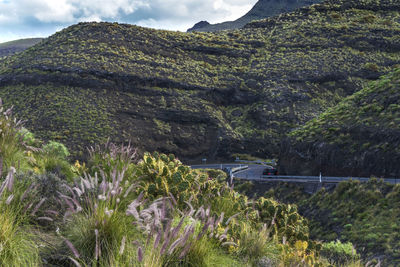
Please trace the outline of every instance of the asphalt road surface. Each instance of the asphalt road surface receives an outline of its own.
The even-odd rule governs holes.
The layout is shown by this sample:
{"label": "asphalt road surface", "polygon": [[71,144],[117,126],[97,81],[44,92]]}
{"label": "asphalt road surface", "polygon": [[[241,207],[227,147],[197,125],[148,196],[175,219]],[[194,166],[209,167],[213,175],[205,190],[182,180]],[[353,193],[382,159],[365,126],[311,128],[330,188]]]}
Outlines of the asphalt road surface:
{"label": "asphalt road surface", "polygon": [[194,169],[202,168],[204,169],[208,168],[213,169],[219,169],[230,168],[230,169],[239,167],[248,166],[248,168],[234,173],[233,176],[240,179],[253,180],[260,180],[264,169],[270,167],[268,168],[272,168],[273,167],[267,165],[251,164],[237,164],[234,163],[230,164],[212,164],[196,165],[190,166]]}
{"label": "asphalt road surface", "polygon": [[248,180],[260,180],[264,169],[269,167],[271,166],[261,165],[248,165],[248,169],[242,170],[234,173],[233,176],[236,178]]}
{"label": "asphalt road surface", "polygon": [[[315,182],[334,183],[338,183],[342,181],[353,179],[354,180],[367,181],[370,179],[366,177],[340,177],[314,176],[306,176],[284,175],[286,176],[278,175],[264,176],[262,173],[265,168],[272,168],[268,165],[250,164],[237,164],[234,163],[230,164],[207,164],[190,166],[194,169],[199,168],[204,168],[219,169],[230,168],[230,169],[238,167],[248,166],[249,168],[233,173],[233,177],[245,180],[268,181],[274,181],[297,182]],[[385,182],[387,182],[395,184],[400,183],[400,178],[384,178]]]}

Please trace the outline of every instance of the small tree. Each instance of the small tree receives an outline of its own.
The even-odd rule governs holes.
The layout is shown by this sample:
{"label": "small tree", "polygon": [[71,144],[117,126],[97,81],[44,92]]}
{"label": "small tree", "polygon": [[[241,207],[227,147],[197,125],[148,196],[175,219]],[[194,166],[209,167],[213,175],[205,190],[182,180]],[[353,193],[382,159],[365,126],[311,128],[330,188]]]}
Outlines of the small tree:
{"label": "small tree", "polygon": [[43,146],[43,151],[51,155],[61,159],[66,159],[70,154],[67,148],[61,143],[54,141],[50,141],[49,143]]}
{"label": "small tree", "polygon": [[346,266],[352,262],[360,259],[360,256],[356,251],[352,243],[351,242],[343,243],[339,240],[335,241],[332,241],[328,243],[324,243],[322,247],[321,254],[321,256],[325,257],[332,264],[343,266]]}

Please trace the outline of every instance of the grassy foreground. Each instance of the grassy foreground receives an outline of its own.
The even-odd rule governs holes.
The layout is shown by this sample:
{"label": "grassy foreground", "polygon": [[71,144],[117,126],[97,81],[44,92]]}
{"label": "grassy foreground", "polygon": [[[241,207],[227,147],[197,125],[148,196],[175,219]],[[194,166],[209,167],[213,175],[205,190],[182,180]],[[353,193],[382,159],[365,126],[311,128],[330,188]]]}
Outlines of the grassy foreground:
{"label": "grassy foreground", "polygon": [[88,148],[87,161],[70,164],[68,160],[69,153],[65,146],[57,142],[41,143],[12,116],[11,110],[2,110],[0,117],[0,157],[1,161],[0,206],[0,265],[5,266],[327,266],[331,264],[360,266],[359,256],[351,244],[332,243],[324,244],[311,240],[306,220],[297,213],[297,206],[282,204],[270,198],[250,199],[226,186],[224,172],[209,170],[195,171],[184,165],[172,155],[146,153],[140,160],[132,146],[119,146],[109,143]]}

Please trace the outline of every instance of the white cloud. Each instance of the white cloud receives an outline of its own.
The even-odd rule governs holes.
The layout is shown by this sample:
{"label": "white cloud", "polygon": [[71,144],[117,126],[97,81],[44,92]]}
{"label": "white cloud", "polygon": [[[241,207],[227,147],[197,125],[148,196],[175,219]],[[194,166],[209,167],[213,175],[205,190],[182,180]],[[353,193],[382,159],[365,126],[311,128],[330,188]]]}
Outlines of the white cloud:
{"label": "white cloud", "polygon": [[[30,1],[29,1],[32,6],[35,10],[34,17],[43,22],[59,22],[63,23],[66,22],[74,22],[74,14],[77,10],[77,8],[71,4],[68,0],[56,0],[58,1],[50,0],[41,0],[35,5]],[[41,7],[38,11],[37,7]]]}
{"label": "white cloud", "polygon": [[0,39],[6,39],[5,35],[14,36],[24,35],[28,37],[36,35],[37,32],[49,34],[54,32],[56,28],[63,27],[82,21],[120,21],[150,27],[184,31],[195,23],[201,20],[206,20],[212,23],[216,23],[236,19],[245,14],[258,0],[0,0]]}
{"label": "white cloud", "polygon": [[136,11],[139,7],[147,5],[144,1],[138,0],[115,0],[111,1],[103,0],[66,0],[69,2],[75,7],[78,12],[76,14],[76,18],[82,18],[78,15],[83,13],[83,16],[96,16],[104,18],[113,18],[118,17],[121,13],[126,14]]}
{"label": "white cloud", "polygon": [[144,27],[160,29],[164,30],[179,31],[185,31],[189,28],[193,26],[193,23],[182,21],[178,22],[169,20],[160,20],[149,19],[145,20],[141,20],[135,23],[137,25]]}
{"label": "white cloud", "polygon": [[5,23],[7,21],[8,17],[4,15],[0,14],[0,24],[3,23]]}
{"label": "white cloud", "polygon": [[242,1],[238,0],[236,1],[232,1],[216,0],[214,4],[214,9],[217,10],[226,10],[231,15],[225,16],[222,20],[218,18],[218,22],[220,22],[234,20],[242,16],[250,10],[255,3],[255,1]]}

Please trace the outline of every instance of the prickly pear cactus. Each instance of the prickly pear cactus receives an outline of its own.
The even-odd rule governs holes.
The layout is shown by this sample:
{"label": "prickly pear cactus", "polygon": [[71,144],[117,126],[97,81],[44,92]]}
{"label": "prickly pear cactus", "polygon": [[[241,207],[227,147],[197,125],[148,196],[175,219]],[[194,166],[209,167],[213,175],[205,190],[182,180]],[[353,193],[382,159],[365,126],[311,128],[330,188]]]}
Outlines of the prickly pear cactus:
{"label": "prickly pear cactus", "polygon": [[214,189],[212,183],[208,183],[207,177],[203,174],[196,173],[189,167],[184,165],[172,155],[168,155],[156,153],[152,155],[149,153],[145,153],[143,159],[138,163],[137,170],[137,175],[140,181],[142,188],[149,198],[156,198],[162,196],[173,196],[176,201],[180,204],[182,204],[190,198],[194,201],[198,200],[201,191]]}
{"label": "prickly pear cactus", "polygon": [[307,225],[307,221],[301,216],[297,213],[297,206],[294,205],[278,203],[272,199],[267,199],[263,197],[257,200],[255,207],[258,211],[262,222],[267,223],[267,225],[271,225],[274,230],[270,233],[281,238],[285,237],[285,239],[294,244],[297,240],[308,241],[309,239],[309,230]]}

